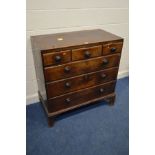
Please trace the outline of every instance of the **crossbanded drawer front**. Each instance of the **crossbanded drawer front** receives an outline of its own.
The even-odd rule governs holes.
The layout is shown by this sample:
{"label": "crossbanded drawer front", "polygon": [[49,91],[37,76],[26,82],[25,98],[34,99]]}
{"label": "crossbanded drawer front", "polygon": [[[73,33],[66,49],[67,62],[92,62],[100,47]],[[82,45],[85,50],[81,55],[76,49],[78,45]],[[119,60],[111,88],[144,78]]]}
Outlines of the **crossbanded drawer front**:
{"label": "crossbanded drawer front", "polygon": [[69,50],[64,51],[56,52],[52,53],[54,52],[48,53],[46,53],[42,55],[43,61],[43,66],[56,65],[63,64],[71,61],[71,51]]}
{"label": "crossbanded drawer front", "polygon": [[89,60],[88,60],[73,62],[72,63],[59,66],[47,67],[44,68],[44,71],[45,81],[48,82],[57,80],[67,78],[74,76],[91,72],[93,72],[104,69],[113,67],[117,67],[119,64],[120,58],[120,54],[116,54],[114,55],[107,56],[101,57],[93,58]]}
{"label": "crossbanded drawer front", "polygon": [[95,57],[101,56],[102,54],[102,45],[98,45],[100,46],[96,46],[87,48],[81,48],[73,50],[72,51],[72,59],[73,61],[78,60],[82,60],[83,58],[83,60]]}
{"label": "crossbanded drawer front", "polygon": [[114,92],[115,86],[116,81],[112,81],[112,82],[107,83],[97,86],[75,92],[61,96],[48,100],[48,109],[50,113],[59,111],[60,110],[65,109],[76,106],[77,105],[81,105],[85,102],[98,98],[104,97],[106,95]]}
{"label": "crossbanded drawer front", "polygon": [[47,96],[49,98],[50,98],[67,93],[72,91],[76,91],[77,90],[86,88],[100,84],[104,83],[109,81],[116,80],[117,76],[118,68],[114,67],[116,68],[112,68],[104,70],[103,70],[96,72],[85,74],[75,77],[64,80],[62,80],[46,84]]}
{"label": "crossbanded drawer front", "polygon": [[116,43],[112,43],[104,44],[103,47],[102,55],[106,55],[110,54],[121,53],[123,44],[123,42],[120,42]]}

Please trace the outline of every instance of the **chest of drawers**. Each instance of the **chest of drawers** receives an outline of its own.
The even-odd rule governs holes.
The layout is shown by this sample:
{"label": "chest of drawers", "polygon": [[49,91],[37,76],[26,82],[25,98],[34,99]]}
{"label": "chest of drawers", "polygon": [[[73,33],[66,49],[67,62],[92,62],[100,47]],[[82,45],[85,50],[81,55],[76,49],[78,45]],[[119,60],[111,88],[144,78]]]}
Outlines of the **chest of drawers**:
{"label": "chest of drawers", "polygon": [[123,39],[117,36],[100,29],[90,30],[46,35],[31,36],[32,48],[37,80],[38,86],[38,90],[39,98],[44,108],[47,115],[48,121],[49,126],[52,126],[54,122],[54,118],[60,114],[86,105],[95,103],[97,101],[103,100],[113,106],[115,99],[115,88],[117,77],[121,54],[123,43]]}

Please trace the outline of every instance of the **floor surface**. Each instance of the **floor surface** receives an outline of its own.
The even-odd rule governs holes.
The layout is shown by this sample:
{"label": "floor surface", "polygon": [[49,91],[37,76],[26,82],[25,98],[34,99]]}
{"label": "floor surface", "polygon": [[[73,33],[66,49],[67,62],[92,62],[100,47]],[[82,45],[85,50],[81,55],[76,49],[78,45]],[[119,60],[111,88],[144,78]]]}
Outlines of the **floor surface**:
{"label": "floor surface", "polygon": [[46,118],[44,112],[40,103],[38,103],[27,106],[26,110],[27,114],[27,122],[26,120],[27,127],[27,131],[26,135],[27,139],[27,155],[128,155],[129,145],[129,135],[128,131],[129,127],[129,93],[128,89],[129,81],[129,77],[118,80],[116,88],[116,101],[114,106],[110,106],[101,101],[99,105],[93,105],[88,107],[82,108],[59,117],[54,126],[55,127],[50,128],[48,127]]}

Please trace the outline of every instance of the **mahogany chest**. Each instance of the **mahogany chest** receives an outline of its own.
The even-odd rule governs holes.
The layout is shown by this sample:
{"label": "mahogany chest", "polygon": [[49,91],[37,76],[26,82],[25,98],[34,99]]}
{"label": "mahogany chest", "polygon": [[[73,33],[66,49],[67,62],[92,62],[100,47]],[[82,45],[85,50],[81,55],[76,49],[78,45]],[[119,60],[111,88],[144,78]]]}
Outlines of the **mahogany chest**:
{"label": "mahogany chest", "polygon": [[119,37],[115,35],[100,29],[94,30],[88,30],[72,32],[44,35],[32,36],[31,38],[33,54],[36,72],[37,81],[38,85],[38,92],[39,98],[42,103],[45,110],[48,118],[48,122],[49,126],[52,126],[54,122],[54,118],[58,115],[65,112],[81,107],[85,105],[92,104],[97,101],[101,100],[105,101],[111,105],[114,104],[115,98],[115,88],[119,66],[121,54],[123,43],[123,38]]}

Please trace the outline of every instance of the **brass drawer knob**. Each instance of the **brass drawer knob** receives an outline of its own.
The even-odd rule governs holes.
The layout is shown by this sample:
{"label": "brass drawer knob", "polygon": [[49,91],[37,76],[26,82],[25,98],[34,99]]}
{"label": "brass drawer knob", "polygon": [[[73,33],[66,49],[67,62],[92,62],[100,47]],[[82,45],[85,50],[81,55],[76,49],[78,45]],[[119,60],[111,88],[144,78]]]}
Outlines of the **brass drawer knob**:
{"label": "brass drawer knob", "polygon": [[56,57],[55,55],[55,60],[56,62],[60,62],[61,60],[61,56],[57,55]]}
{"label": "brass drawer knob", "polygon": [[102,62],[103,62],[103,66],[104,65],[108,64],[109,61],[108,60],[104,58]]}
{"label": "brass drawer knob", "polygon": [[66,82],[65,85],[65,87],[70,88],[71,87],[71,83],[70,82]]}
{"label": "brass drawer knob", "polygon": [[102,89],[101,87],[99,90],[100,93],[103,93],[104,91],[103,87]]}
{"label": "brass drawer knob", "polygon": [[71,68],[68,66],[67,65],[64,69],[65,72],[68,73],[70,72]]}
{"label": "brass drawer knob", "polygon": [[86,51],[84,54],[85,58],[90,58],[91,54],[89,51]]}
{"label": "brass drawer knob", "polygon": [[66,98],[65,102],[68,103],[72,102],[71,101],[71,99],[70,98]]}
{"label": "brass drawer knob", "polygon": [[114,46],[112,49],[111,47],[111,52],[115,52],[116,50],[116,48]]}
{"label": "brass drawer knob", "polygon": [[105,79],[106,78],[106,74],[102,73],[101,76],[102,79]]}

